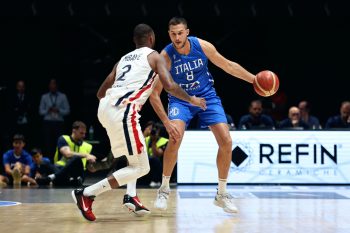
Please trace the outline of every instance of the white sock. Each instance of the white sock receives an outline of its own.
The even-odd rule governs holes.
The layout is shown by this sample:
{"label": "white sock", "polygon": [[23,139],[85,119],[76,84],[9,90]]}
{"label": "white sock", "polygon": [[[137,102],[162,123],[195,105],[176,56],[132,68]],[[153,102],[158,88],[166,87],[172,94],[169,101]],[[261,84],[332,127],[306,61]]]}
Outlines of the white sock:
{"label": "white sock", "polygon": [[228,192],[226,191],[227,183],[227,179],[220,179],[219,177],[218,186],[218,194],[222,194]]}
{"label": "white sock", "polygon": [[92,185],[85,188],[84,191],[84,196],[97,196],[102,193],[104,192],[112,189],[107,179],[107,178],[104,179]]}
{"label": "white sock", "polygon": [[55,178],[55,174],[51,174],[47,176],[52,180],[56,179]]}
{"label": "white sock", "polygon": [[127,194],[132,197],[135,197],[136,195],[136,186],[137,180],[133,180],[135,181],[131,181],[127,183],[127,189],[126,194]]}
{"label": "white sock", "polygon": [[169,183],[170,181],[171,176],[167,176],[163,175],[162,178],[162,183],[160,188],[170,189]]}

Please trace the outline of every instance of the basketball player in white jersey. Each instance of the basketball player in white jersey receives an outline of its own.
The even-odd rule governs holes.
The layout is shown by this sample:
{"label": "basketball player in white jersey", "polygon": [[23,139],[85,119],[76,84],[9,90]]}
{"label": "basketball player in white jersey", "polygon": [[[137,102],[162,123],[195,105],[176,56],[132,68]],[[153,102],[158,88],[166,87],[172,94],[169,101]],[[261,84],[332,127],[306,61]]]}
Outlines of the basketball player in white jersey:
{"label": "basketball player in white jersey", "polygon": [[[72,191],[72,196],[84,218],[93,222],[96,218],[92,211],[92,204],[95,197],[106,191],[119,187],[128,183],[134,183],[140,177],[145,175],[150,171],[149,162],[146,150],[145,141],[139,122],[139,111],[150,95],[156,83],[160,80],[166,91],[179,98],[205,110],[206,108],[206,103],[204,99],[193,96],[189,96],[185,91],[174,82],[165,65],[165,61],[157,52],[152,49],[155,43],[155,36],[151,27],[145,24],[138,24],[134,30],[134,40],[136,49],[122,57],[102,84],[98,91],[97,96],[100,100],[98,111],[98,116],[99,120],[106,130],[110,140],[111,148],[114,157],[126,155],[129,165],[115,172],[110,176],[88,187],[76,189]],[[144,207],[136,195],[136,187],[133,185],[128,185],[127,193],[124,197],[124,205],[136,213],[141,215],[150,213],[148,209]],[[179,138],[179,133],[174,126],[173,130],[167,132],[175,138]]]}

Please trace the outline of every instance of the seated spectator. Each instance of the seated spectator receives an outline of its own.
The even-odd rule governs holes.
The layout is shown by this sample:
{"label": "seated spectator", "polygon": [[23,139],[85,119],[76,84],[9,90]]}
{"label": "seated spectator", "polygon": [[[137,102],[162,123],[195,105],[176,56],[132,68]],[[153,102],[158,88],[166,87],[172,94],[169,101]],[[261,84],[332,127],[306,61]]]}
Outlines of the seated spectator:
{"label": "seated spectator", "polygon": [[269,116],[265,114],[263,114],[263,110],[262,103],[260,100],[253,100],[250,105],[249,108],[249,114],[247,114],[241,117],[239,121],[238,128],[239,129],[246,129],[250,130],[255,129],[253,130],[260,129],[274,129],[274,123],[273,119]]}
{"label": "seated spectator", "polygon": [[149,121],[145,124],[143,132],[143,135],[146,139],[146,137],[150,136],[150,131],[151,133],[152,128],[155,123],[154,121]]}
{"label": "seated spectator", "polygon": [[[143,134],[145,137],[146,146],[146,150],[148,155],[150,166],[150,172],[146,175],[138,179],[138,184],[147,184],[152,187],[160,186],[162,177],[162,167],[163,159],[162,157],[168,141],[166,131],[162,123],[152,121],[148,121],[144,127]],[[176,176],[172,176],[173,180]]]}
{"label": "seated spectator", "polygon": [[279,127],[279,128],[284,129],[298,129],[300,130],[305,129],[309,129],[309,125],[302,120],[300,115],[300,111],[298,107],[294,106],[291,106],[289,110],[288,117],[280,122]]}
{"label": "seated spectator", "polygon": [[9,181],[7,177],[2,175],[0,175],[0,187],[6,187]]}
{"label": "seated spectator", "polygon": [[72,131],[71,135],[63,135],[59,137],[57,144],[56,152],[54,158],[55,165],[66,174],[67,174],[66,178],[70,180],[74,180],[78,185],[84,181],[87,162],[96,162],[96,157],[91,154],[92,149],[92,145],[84,140],[86,133],[86,124],[80,121],[75,121],[72,126]]}
{"label": "seated spectator", "polygon": [[6,174],[10,184],[19,185],[22,183],[33,185],[37,184],[35,180],[30,177],[30,167],[32,163],[32,159],[30,155],[27,151],[23,149],[25,145],[25,140],[23,134],[15,134],[13,138],[13,144],[12,142],[13,149],[9,150],[3,154],[3,163]]}
{"label": "seated spectator", "polygon": [[36,181],[40,185],[47,185],[51,183],[56,186],[82,186],[82,180],[73,178],[71,170],[76,168],[76,163],[72,163],[68,162],[66,166],[54,165],[50,162],[49,158],[43,156],[41,149],[35,148],[31,151],[33,159],[33,163],[31,167],[31,175]]}
{"label": "seated spectator", "polygon": [[310,115],[310,106],[309,102],[308,102],[304,100],[304,101],[299,102],[298,106],[300,111],[301,117],[301,118],[304,122],[308,124],[310,129],[322,129],[318,118],[312,115]]}
{"label": "seated spectator", "polygon": [[35,148],[31,151],[33,163],[31,165],[31,177],[34,178],[39,185],[44,184],[48,184],[55,178],[54,173],[58,172],[58,168],[51,163],[49,158],[43,156],[41,149],[37,148]]}
{"label": "seated spectator", "polygon": [[233,130],[236,129],[235,126],[232,116],[229,114],[225,113],[229,129],[229,130]]}
{"label": "seated spectator", "polygon": [[150,181],[149,185],[152,187],[160,186],[162,178],[162,167],[163,157],[166,146],[168,142],[168,138],[164,137],[165,128],[164,128],[163,124],[159,123],[152,124],[152,128],[150,132],[150,135],[145,138],[147,152],[148,154],[150,165],[150,171],[148,175],[145,175],[150,177]]}
{"label": "seated spectator", "polygon": [[333,116],[328,119],[325,126],[326,129],[333,128],[350,128],[350,101],[345,101],[341,103],[340,112],[340,114],[338,115]]}

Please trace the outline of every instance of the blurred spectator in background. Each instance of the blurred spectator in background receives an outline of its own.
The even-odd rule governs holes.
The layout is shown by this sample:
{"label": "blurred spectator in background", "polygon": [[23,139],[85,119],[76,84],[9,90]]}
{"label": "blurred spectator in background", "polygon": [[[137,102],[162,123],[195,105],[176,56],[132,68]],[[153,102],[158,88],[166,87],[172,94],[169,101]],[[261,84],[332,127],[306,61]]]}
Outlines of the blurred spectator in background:
{"label": "blurred spectator in background", "polygon": [[284,129],[297,129],[301,130],[305,129],[309,129],[309,125],[302,120],[301,117],[299,108],[295,106],[293,106],[289,108],[288,117],[280,122],[279,127],[279,128]]}
{"label": "blurred spectator in background", "polygon": [[311,110],[309,102],[308,102],[304,100],[299,102],[298,107],[300,111],[301,118],[304,122],[308,124],[310,129],[322,129],[318,118],[312,115],[310,115],[310,110]]}
{"label": "blurred spectator in background", "polygon": [[145,124],[143,132],[143,135],[146,139],[146,137],[150,136],[151,131],[153,126],[155,123],[154,121],[149,121]]}
{"label": "blurred spectator in background", "polygon": [[233,130],[236,129],[233,119],[231,115],[227,113],[225,113],[227,121],[229,128],[229,130]]}
{"label": "blurred spectator in background", "polygon": [[25,150],[24,151],[25,141],[23,134],[15,134],[13,138],[13,142],[12,144],[13,148],[4,153],[3,158],[3,163],[8,180],[9,178],[9,183],[16,185],[20,185],[22,182],[31,184],[32,185],[36,185],[36,181],[30,177],[30,167],[32,163],[32,159],[30,154]]}
{"label": "blurred spectator in background", "polygon": [[0,187],[6,187],[9,181],[7,177],[2,175],[0,175]]}
{"label": "blurred spectator in background", "polygon": [[82,179],[75,179],[75,169],[77,169],[76,163],[72,162],[67,162],[65,166],[53,165],[47,157],[44,157],[40,149],[35,147],[31,152],[33,161],[31,168],[31,175],[36,181],[40,185],[48,185],[52,182],[53,185],[58,186],[81,186],[83,181]]}
{"label": "blurred spectator in background", "polygon": [[[153,124],[151,130],[149,134],[150,135],[145,138],[147,153],[149,158],[150,166],[150,170],[149,174],[145,175],[150,178],[150,183],[148,184],[152,187],[155,187],[160,186],[162,178],[162,172],[163,156],[166,146],[168,142],[169,141],[164,132],[165,132],[165,128],[162,123],[157,122]],[[144,130],[147,130],[147,126],[146,129]]]}
{"label": "blurred spectator in background", "polygon": [[238,128],[239,129],[246,129],[250,130],[263,129],[273,129],[275,128],[273,119],[268,115],[267,114],[263,114],[263,109],[262,102],[259,100],[254,100],[250,103],[249,110],[248,109],[249,113],[241,117],[239,121]]}
{"label": "blurred spectator in background", "polygon": [[44,142],[43,149],[43,153],[48,156],[49,156],[51,161],[52,161],[55,151],[56,142],[58,137],[63,134],[64,130],[64,117],[70,113],[70,108],[68,100],[65,94],[58,91],[58,87],[56,79],[51,79],[49,83],[49,92],[42,95],[39,108],[39,113],[43,118],[43,122],[42,126],[43,130],[43,138]]}
{"label": "blurred spectator in background", "polygon": [[330,117],[329,118],[326,123],[325,128],[350,128],[350,101],[345,101],[341,103],[340,109],[340,113],[341,114]]}
{"label": "blurred spectator in background", "polygon": [[55,165],[65,174],[67,179],[72,180],[71,184],[75,184],[78,185],[84,182],[86,166],[88,161],[93,163],[96,161],[96,157],[91,154],[92,149],[92,145],[84,140],[86,133],[86,124],[80,121],[75,121],[72,126],[72,131],[71,135],[63,135],[59,137],[57,144],[56,152],[54,158]]}
{"label": "blurred spectator in background", "polygon": [[32,105],[32,101],[26,92],[26,88],[24,80],[19,80],[16,84],[16,89],[14,93],[12,93],[9,99],[10,120],[12,135],[17,134],[22,134],[27,140],[27,146],[28,144],[29,134],[31,117],[30,110]]}
{"label": "blurred spectator in background", "polygon": [[288,107],[288,100],[287,95],[280,87],[280,90],[275,94],[270,97],[266,100],[266,98],[265,97],[264,101],[271,101],[270,104],[265,104],[268,105],[265,109],[266,111],[264,112],[271,116],[274,121],[278,123],[279,122],[284,119],[285,113],[287,111]]}
{"label": "blurred spectator in background", "polygon": [[[49,184],[50,180],[54,178],[52,174],[55,174],[58,170],[51,162],[49,158],[43,156],[42,152],[40,148],[33,148],[31,151],[32,158],[33,162],[30,167],[31,171],[31,177],[35,179],[39,185],[43,184],[43,180],[48,182],[44,184]],[[51,176],[51,178],[48,177]]]}

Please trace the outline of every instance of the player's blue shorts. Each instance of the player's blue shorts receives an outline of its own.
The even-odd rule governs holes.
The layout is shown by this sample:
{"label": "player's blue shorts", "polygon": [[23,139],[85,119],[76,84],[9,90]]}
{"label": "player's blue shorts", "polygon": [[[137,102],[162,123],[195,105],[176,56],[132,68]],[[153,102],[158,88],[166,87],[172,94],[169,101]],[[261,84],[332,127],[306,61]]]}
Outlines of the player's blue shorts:
{"label": "player's blue shorts", "polygon": [[206,100],[207,109],[205,111],[200,108],[186,103],[180,102],[175,101],[169,102],[168,112],[168,116],[170,120],[181,120],[185,122],[187,127],[193,117],[197,114],[199,118],[200,124],[200,128],[205,128],[212,125],[219,123],[227,123],[227,119],[220,99],[217,95],[216,97],[212,97],[207,99]]}

